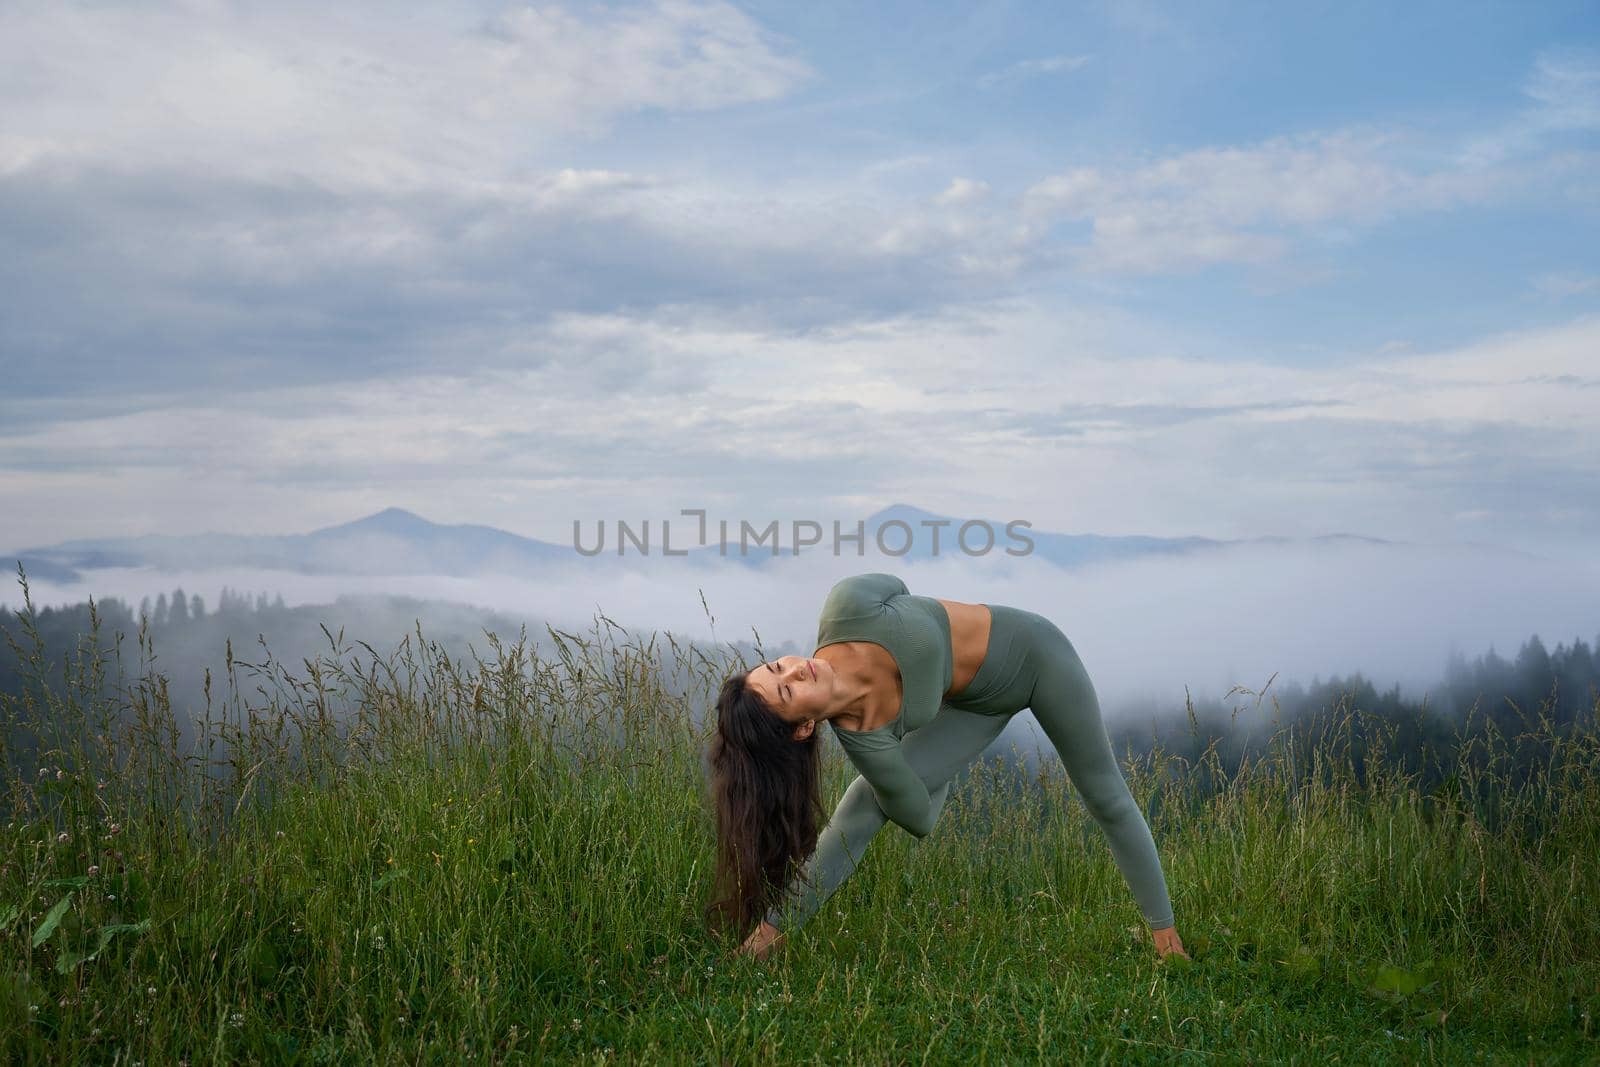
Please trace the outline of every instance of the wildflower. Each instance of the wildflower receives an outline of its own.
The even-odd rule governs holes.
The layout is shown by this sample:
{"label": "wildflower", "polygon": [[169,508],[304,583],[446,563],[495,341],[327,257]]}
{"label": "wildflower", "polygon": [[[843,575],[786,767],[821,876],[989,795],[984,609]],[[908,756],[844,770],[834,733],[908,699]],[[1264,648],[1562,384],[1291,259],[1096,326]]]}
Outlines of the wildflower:
{"label": "wildflower", "polygon": [[56,840],[58,844],[66,844],[69,840],[69,834],[63,831],[57,835]]}
{"label": "wildflower", "polygon": [[65,773],[64,769],[58,769],[55,776],[57,781],[61,781],[65,779]]}
{"label": "wildflower", "polygon": [[377,935],[374,940],[374,948],[378,951],[383,951],[386,947],[386,943],[385,938],[381,935]]}
{"label": "wildflower", "polygon": [[90,865],[87,870],[87,874],[91,877],[97,876],[100,872],[100,869],[98,865]]}
{"label": "wildflower", "polygon": [[97,791],[102,791],[106,788],[107,784],[104,780],[97,781]]}
{"label": "wildflower", "polygon": [[244,1014],[235,1012],[230,1015],[230,1025],[237,1029],[242,1027],[244,1022]]}
{"label": "wildflower", "polygon": [[475,843],[475,838],[468,838],[467,843],[469,846]]}
{"label": "wildflower", "polygon": [[148,986],[146,992],[148,996],[153,997],[155,996],[157,992],[156,987],[152,986]]}
{"label": "wildflower", "polygon": [[275,834],[276,839],[282,839],[285,837],[285,833],[281,830],[277,830]]}
{"label": "wildflower", "polygon": [[47,767],[41,767],[39,770],[39,776],[41,779],[47,777],[49,772]]}

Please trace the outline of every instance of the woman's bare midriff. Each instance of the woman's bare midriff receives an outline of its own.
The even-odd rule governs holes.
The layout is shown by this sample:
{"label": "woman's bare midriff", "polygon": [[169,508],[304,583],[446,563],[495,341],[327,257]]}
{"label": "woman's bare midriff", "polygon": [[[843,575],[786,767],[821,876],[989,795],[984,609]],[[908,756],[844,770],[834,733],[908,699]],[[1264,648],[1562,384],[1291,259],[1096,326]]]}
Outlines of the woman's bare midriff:
{"label": "woman's bare midriff", "polygon": [[[873,687],[882,694],[862,716],[840,716],[839,724],[849,730],[874,730],[895,717],[903,700],[902,680],[892,655],[879,644],[861,641],[846,641],[824,647],[831,653],[826,657],[838,667],[853,663],[860,664],[870,676],[881,679],[881,684]],[[988,606],[935,598],[945,609],[949,620],[952,643],[952,684],[945,696],[958,694],[967,687],[979,671],[986,654],[990,634],[991,614]]]}
{"label": "woman's bare midriff", "polygon": [[939,603],[945,607],[948,616],[952,638],[952,684],[945,696],[957,695],[966,688],[977,674],[984,660],[990,635],[991,613],[986,605],[939,599]]}

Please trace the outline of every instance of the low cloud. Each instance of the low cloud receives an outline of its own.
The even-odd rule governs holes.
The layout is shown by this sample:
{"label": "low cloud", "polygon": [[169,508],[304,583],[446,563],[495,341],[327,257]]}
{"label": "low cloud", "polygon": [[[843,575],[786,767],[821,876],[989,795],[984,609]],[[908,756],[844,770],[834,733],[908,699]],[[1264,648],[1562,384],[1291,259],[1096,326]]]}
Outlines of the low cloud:
{"label": "low cloud", "polygon": [[[1563,563],[1460,546],[1335,544],[1244,545],[1190,556],[1142,559],[1066,572],[1035,559],[949,558],[912,564],[890,557],[816,554],[765,562],[760,568],[664,559],[625,572],[580,560],[532,578],[479,579],[310,576],[267,571],[155,573],[133,570],[95,572],[82,586],[33,581],[36,605],[116,595],[133,605],[178,586],[213,603],[220,587],[283,594],[288,605],[331,602],[341,594],[398,594],[470,604],[582,631],[599,611],[636,634],[659,629],[698,640],[749,641],[759,637],[767,656],[812,653],[821,598],[833,581],[848,574],[883,569],[902,576],[914,594],[1026,608],[1050,618],[1069,636],[1088,667],[1108,716],[1135,702],[1181,712],[1186,690],[1200,700],[1221,700],[1235,684],[1258,690],[1276,673],[1279,685],[1360,673],[1383,690],[1397,684],[1413,700],[1440,680],[1452,650],[1471,657],[1491,648],[1508,658],[1534,633],[1548,644],[1600,637],[1600,573],[1590,561]],[[15,606],[21,590],[0,588],[0,602]]]}

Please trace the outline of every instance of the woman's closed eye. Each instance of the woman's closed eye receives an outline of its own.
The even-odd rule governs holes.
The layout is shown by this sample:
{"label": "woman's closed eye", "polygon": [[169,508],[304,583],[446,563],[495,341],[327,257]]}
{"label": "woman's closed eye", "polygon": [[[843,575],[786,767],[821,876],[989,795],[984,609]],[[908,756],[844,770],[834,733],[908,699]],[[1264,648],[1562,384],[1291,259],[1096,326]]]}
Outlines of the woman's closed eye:
{"label": "woman's closed eye", "polygon": [[[781,682],[778,687],[779,694],[781,699],[787,700],[788,698],[784,691],[785,687]],[[776,675],[778,672],[774,664],[767,664],[769,670]]]}

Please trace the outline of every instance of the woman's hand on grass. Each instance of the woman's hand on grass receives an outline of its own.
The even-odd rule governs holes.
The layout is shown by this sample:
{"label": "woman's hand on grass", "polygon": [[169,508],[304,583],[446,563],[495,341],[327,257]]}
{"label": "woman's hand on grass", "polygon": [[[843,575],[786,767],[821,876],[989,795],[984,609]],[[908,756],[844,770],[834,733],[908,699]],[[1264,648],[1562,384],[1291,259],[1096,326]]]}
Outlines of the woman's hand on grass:
{"label": "woman's hand on grass", "polygon": [[772,951],[783,943],[785,939],[784,935],[769,923],[763,920],[736,951],[736,955],[750,955],[759,960],[764,960]]}
{"label": "woman's hand on grass", "polygon": [[1186,959],[1191,959],[1184,948],[1175,926],[1152,931],[1155,947],[1159,955],[1163,959],[1171,955],[1176,955]]}

